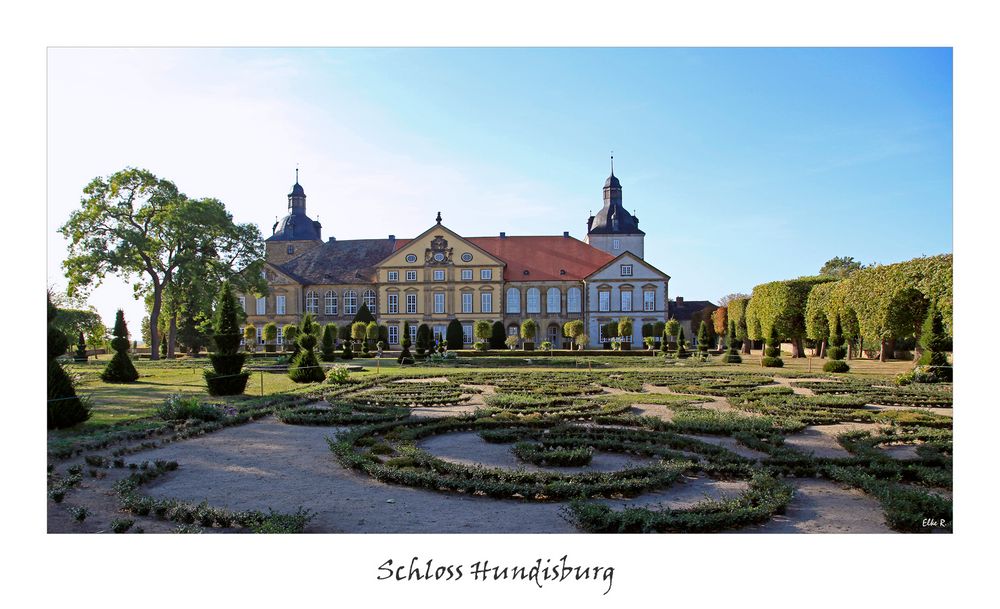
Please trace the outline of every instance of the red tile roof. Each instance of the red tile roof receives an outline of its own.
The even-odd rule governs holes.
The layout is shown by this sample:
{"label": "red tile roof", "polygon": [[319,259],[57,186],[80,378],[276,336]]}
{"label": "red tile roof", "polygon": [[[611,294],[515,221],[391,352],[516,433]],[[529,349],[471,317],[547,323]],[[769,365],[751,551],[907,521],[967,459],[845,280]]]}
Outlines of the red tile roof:
{"label": "red tile roof", "polygon": [[508,236],[503,238],[499,237],[472,237],[467,240],[494,256],[506,262],[504,281],[581,280],[602,266],[613,260],[613,256],[572,237],[556,236]]}

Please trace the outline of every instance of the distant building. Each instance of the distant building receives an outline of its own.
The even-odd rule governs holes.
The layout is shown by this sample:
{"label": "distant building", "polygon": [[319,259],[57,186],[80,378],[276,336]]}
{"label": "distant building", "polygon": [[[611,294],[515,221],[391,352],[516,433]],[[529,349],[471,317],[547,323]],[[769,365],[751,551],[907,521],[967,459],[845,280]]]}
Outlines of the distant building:
{"label": "distant building", "polygon": [[682,297],[678,296],[670,306],[670,316],[678,321],[684,330],[685,338],[689,345],[695,346],[699,327],[702,320],[712,324],[711,316],[714,311],[720,307],[709,301],[704,300],[692,301],[687,301]]}
{"label": "distant building", "polygon": [[510,334],[517,334],[522,321],[530,317],[538,323],[537,343],[548,340],[558,347],[570,346],[561,329],[565,321],[584,320],[591,348],[599,348],[606,339],[600,333],[601,324],[631,316],[637,333],[630,340],[637,349],[642,347],[641,325],[669,318],[669,276],[644,260],[644,232],[638,229],[638,219],[622,207],[622,187],[613,170],[603,188],[603,207],[587,220],[587,234],[582,242],[565,232],[560,236],[515,236],[463,237],[445,226],[439,212],[435,223],[415,237],[348,240],[322,239],[322,226],[306,214],[306,195],[297,178],[288,199],[288,214],[274,225],[266,243],[265,277],[269,287],[267,296],[244,295],[240,298],[250,322],[260,330],[267,322],[276,322],[279,328],[299,321],[304,313],[312,313],[320,323],[350,324],[363,303],[389,330],[390,347],[400,344],[403,322],[409,322],[411,335],[422,322],[442,336],[450,320],[459,319],[465,331],[465,347],[472,346],[472,327],[476,320],[502,321]]}

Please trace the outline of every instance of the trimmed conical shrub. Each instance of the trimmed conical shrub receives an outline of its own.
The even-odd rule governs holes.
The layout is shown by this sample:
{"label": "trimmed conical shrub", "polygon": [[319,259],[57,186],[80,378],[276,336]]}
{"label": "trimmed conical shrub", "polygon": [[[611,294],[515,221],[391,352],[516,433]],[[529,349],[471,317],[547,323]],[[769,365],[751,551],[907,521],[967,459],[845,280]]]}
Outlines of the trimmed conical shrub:
{"label": "trimmed conical shrub", "polygon": [[404,339],[401,353],[400,354],[397,359],[397,362],[401,365],[405,365],[414,364],[415,361],[410,351],[409,346],[409,339]]}
{"label": "trimmed conical shrub", "polygon": [[710,344],[710,335],[707,322],[705,321],[701,321],[697,337],[699,355],[704,358],[708,356],[708,352]]}
{"label": "trimmed conical shrub", "polygon": [[944,382],[951,382],[953,378],[953,370],[947,359],[946,348],[946,339],[942,315],[935,302],[931,304],[928,314],[930,321],[930,332],[923,341],[926,348],[925,356],[929,352],[927,368],[928,376],[935,381]]}
{"label": "trimmed conical shrub", "polygon": [[849,372],[850,366],[842,359],[846,356],[845,340],[843,336],[841,321],[839,315],[836,314],[829,340],[829,347],[827,350],[827,361],[823,367],[824,372],[839,373]]}
{"label": "trimmed conical shrub", "polygon": [[87,353],[86,344],[82,330],[79,335],[76,351],[74,355],[74,361],[83,363],[88,361],[88,357]]}
{"label": "trimmed conical shrub", "polygon": [[242,370],[247,354],[239,352],[240,342],[242,334],[238,321],[236,309],[238,305],[229,282],[224,282],[219,296],[214,323],[214,334],[213,338],[216,348],[210,355],[213,370],[205,370],[204,374],[210,395],[217,396],[243,394],[251,372]]}
{"label": "trimmed conical shrub", "polygon": [[726,338],[727,351],[723,359],[724,362],[737,364],[742,362],[742,359],[735,345],[737,341],[736,336],[736,325],[734,321],[730,320],[728,326],[728,330]]}
{"label": "trimmed conical shrub", "polygon": [[56,358],[65,354],[68,344],[65,334],[53,326],[52,321],[56,318],[57,309],[48,300],[47,311],[47,428],[52,429],[71,427],[90,418],[90,410],[87,402],[76,394],[72,381]]}
{"label": "trimmed conical shrub", "polygon": [[336,360],[335,346],[338,328],[336,324],[330,323],[324,326],[322,339],[321,358],[324,362],[331,362]]}
{"label": "trimmed conical shrub", "polygon": [[116,314],[116,318],[113,333],[114,338],[111,342],[111,347],[115,353],[112,359],[101,374],[101,379],[108,383],[130,383],[136,381],[139,375],[128,353],[129,349],[128,332],[123,310],[119,309]]}
{"label": "trimmed conical shrub", "polygon": [[423,356],[433,348],[433,337],[430,327],[426,324],[420,324],[417,331],[416,338],[416,351],[418,356]]}
{"label": "trimmed conical shrub", "polygon": [[686,349],[684,331],[682,326],[678,328],[677,343],[677,358],[687,357],[688,353]]}
{"label": "trimmed conical shrub", "polygon": [[772,325],[771,331],[766,342],[765,354],[762,360],[763,367],[783,367],[783,361],[780,357],[780,340],[778,336],[777,327]]}
{"label": "trimmed conical shrub", "polygon": [[302,321],[300,334],[298,339],[299,351],[298,355],[293,359],[288,371],[288,377],[296,383],[322,382],[326,377],[325,373],[320,364],[315,352],[317,342],[315,324],[312,314],[306,314]]}

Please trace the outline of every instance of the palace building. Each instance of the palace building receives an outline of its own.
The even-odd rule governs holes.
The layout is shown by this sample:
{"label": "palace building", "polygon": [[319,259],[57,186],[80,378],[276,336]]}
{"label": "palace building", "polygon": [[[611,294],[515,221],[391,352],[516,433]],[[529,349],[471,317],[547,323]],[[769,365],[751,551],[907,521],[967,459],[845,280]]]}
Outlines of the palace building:
{"label": "palace building", "polygon": [[472,327],[476,320],[502,321],[510,334],[517,334],[522,321],[531,317],[538,323],[537,343],[548,340],[557,348],[570,346],[561,329],[565,321],[584,320],[591,348],[602,347],[601,325],[628,316],[634,321],[635,334],[631,339],[634,348],[642,348],[641,325],[668,319],[668,275],[644,260],[644,232],[638,228],[638,218],[622,206],[622,186],[613,171],[604,184],[602,209],[587,220],[587,233],[582,242],[566,233],[554,236],[461,236],[444,225],[439,212],[435,223],[415,237],[347,240],[322,239],[322,225],[306,214],[306,193],[297,180],[288,196],[288,214],[274,225],[266,243],[265,277],[269,288],[267,296],[245,295],[239,297],[250,322],[258,328],[258,337],[264,324],[274,321],[280,329],[286,324],[299,322],[305,313],[312,313],[319,323],[350,324],[363,303],[389,331],[390,349],[398,348],[404,322],[410,322],[411,341],[422,322],[442,337],[451,319],[458,319],[464,328],[466,348],[472,347]]}

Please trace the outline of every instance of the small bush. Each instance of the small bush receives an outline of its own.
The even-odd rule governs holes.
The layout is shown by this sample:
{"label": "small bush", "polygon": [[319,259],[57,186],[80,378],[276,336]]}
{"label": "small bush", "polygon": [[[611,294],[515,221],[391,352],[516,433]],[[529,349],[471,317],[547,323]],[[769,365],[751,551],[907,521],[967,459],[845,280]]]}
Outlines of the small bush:
{"label": "small bush", "polygon": [[294,514],[282,514],[271,509],[269,514],[263,518],[261,522],[250,527],[254,533],[267,534],[289,534],[302,533],[306,525],[316,516],[308,510],[300,507]]}
{"label": "small bush", "polygon": [[349,372],[347,368],[343,366],[335,366],[329,370],[327,378],[328,383],[333,384],[344,384],[349,382]]}
{"label": "small bush", "polygon": [[834,373],[845,373],[850,370],[850,366],[842,359],[832,359],[824,364],[823,369],[825,372]]}
{"label": "small bush", "polygon": [[158,409],[156,414],[162,419],[172,421],[194,419],[202,421],[216,421],[223,418],[223,411],[216,407],[200,403],[196,397],[186,398],[179,394],[175,394],[168,397]]}
{"label": "small bush", "polygon": [[121,518],[113,520],[111,524],[111,528],[113,532],[118,534],[127,532],[135,523],[134,519]]}
{"label": "small bush", "polygon": [[765,367],[776,367],[778,368],[783,367],[783,360],[779,357],[766,356],[762,358],[762,365]]}

